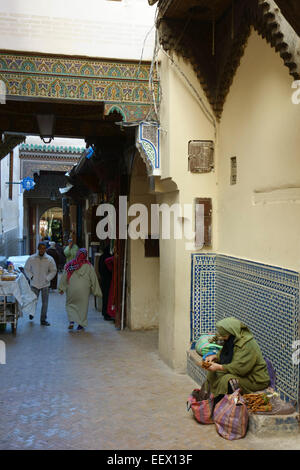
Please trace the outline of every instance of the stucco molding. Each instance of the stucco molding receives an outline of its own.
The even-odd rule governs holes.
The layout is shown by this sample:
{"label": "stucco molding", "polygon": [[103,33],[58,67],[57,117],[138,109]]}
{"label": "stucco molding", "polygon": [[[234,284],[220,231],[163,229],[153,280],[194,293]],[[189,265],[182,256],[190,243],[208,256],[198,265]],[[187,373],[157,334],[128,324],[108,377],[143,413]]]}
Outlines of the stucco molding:
{"label": "stucco molding", "polygon": [[161,174],[160,155],[160,133],[159,126],[157,125],[146,123],[140,123],[137,130],[136,145],[145,164],[146,164],[147,172],[149,176],[158,176]]}
{"label": "stucco molding", "polygon": [[48,160],[53,161],[72,162],[77,163],[86,150],[85,147],[81,147],[42,145],[24,144],[19,145],[19,156],[20,160],[39,160],[44,161]]}

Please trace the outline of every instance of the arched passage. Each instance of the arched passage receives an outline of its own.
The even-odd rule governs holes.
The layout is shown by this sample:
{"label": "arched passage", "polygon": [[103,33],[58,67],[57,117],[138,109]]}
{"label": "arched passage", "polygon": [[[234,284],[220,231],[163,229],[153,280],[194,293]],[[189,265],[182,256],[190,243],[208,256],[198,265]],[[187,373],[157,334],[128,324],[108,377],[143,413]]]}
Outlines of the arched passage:
{"label": "arched passage", "polygon": [[41,216],[39,220],[39,236],[41,240],[49,238],[57,243],[62,244],[63,240],[63,212],[61,207],[56,207],[56,206],[47,209]]}

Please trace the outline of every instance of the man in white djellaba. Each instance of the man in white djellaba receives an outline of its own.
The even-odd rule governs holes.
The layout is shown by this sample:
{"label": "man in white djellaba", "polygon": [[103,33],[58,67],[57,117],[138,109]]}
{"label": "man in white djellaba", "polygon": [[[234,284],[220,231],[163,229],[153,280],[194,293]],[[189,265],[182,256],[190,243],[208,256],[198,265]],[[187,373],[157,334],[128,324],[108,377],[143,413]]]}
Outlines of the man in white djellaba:
{"label": "man in white djellaba", "polygon": [[[47,246],[41,242],[38,245],[38,251],[29,257],[24,267],[24,270],[26,275],[30,281],[31,288],[38,298],[41,291],[42,303],[40,321],[41,325],[46,326],[50,326],[50,324],[47,320],[47,316],[50,282],[55,276],[57,272],[56,265],[53,258],[46,253]],[[33,320],[35,314],[30,314],[28,319]]]}

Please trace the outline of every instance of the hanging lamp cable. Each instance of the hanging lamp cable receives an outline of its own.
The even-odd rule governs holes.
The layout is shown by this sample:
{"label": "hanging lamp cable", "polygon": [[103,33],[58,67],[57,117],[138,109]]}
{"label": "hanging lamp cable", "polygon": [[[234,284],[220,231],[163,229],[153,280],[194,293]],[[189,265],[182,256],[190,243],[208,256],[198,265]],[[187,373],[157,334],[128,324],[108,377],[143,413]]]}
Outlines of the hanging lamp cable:
{"label": "hanging lamp cable", "polygon": [[212,26],[212,55],[215,56],[215,14],[213,10]]}
{"label": "hanging lamp cable", "polygon": [[190,87],[193,91],[200,103],[201,108],[203,112],[209,121],[214,127],[215,131],[215,137],[216,139],[217,130],[217,126],[216,121],[213,115],[209,110],[205,104],[202,98],[194,86],[181,69],[167,52],[161,47],[160,48],[162,51],[176,68],[179,72],[184,78]]}
{"label": "hanging lamp cable", "polygon": [[235,12],[234,5],[235,7],[234,0],[232,0],[232,6],[231,23],[231,38],[233,41],[235,33],[234,30],[234,14]]}

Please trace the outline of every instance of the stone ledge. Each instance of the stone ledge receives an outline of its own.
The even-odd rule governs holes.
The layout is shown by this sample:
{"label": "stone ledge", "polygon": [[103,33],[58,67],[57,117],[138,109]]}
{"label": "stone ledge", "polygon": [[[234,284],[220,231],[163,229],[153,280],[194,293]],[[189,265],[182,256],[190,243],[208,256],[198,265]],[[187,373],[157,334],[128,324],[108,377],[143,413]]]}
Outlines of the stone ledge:
{"label": "stone ledge", "polygon": [[[294,412],[293,414],[285,415],[260,415],[249,413],[249,423],[248,432],[256,435],[273,436],[281,436],[287,434],[287,433],[300,434],[299,417],[299,412]],[[205,382],[207,372],[201,368],[202,357],[194,350],[187,350],[187,374],[200,386]]]}
{"label": "stone ledge", "polygon": [[263,415],[249,414],[249,423],[248,432],[258,435],[263,434],[264,436],[273,435],[284,435],[288,433],[300,434],[299,419],[299,415],[296,411],[295,413],[288,415]]}

